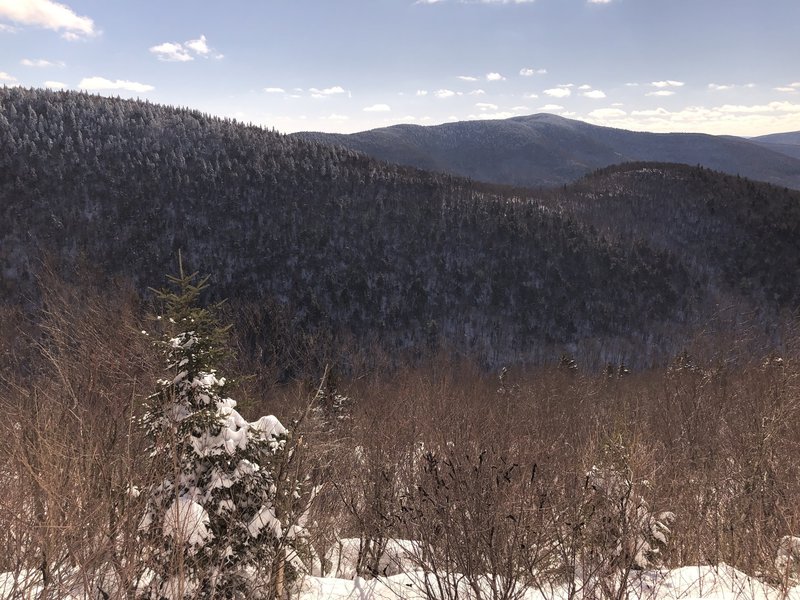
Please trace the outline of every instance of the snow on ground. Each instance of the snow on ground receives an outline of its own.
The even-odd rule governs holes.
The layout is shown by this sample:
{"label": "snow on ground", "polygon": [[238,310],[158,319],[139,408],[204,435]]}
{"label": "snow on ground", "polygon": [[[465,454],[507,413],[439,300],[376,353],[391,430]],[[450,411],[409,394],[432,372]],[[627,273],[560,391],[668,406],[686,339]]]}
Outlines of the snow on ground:
{"label": "snow on ground", "polygon": [[[636,572],[631,575],[625,600],[800,600],[800,586],[783,591],[750,577],[725,563],[715,566],[690,566],[669,570],[657,570]],[[308,576],[303,579],[295,597],[299,600],[427,600],[423,585],[426,575],[418,570],[372,579],[358,577],[342,578]],[[24,570],[16,579],[12,573],[0,573],[0,600],[38,596],[38,572]],[[561,585],[546,589],[525,591],[519,600],[569,600],[569,586]],[[97,593],[87,595],[77,589],[64,592],[59,596],[62,600],[97,599]],[[593,598],[603,600],[602,594],[582,593],[579,587],[574,600]],[[463,580],[464,586],[459,586],[458,599],[467,600],[473,597]],[[20,583],[28,590],[24,597],[18,592]]]}
{"label": "snow on ground", "polygon": [[[689,566],[671,570],[643,571],[634,575],[629,583],[628,600],[800,600],[800,585],[785,592],[755,579],[725,564],[715,566]],[[410,572],[402,574],[368,580],[358,577],[350,579],[315,577],[306,577],[302,584],[298,600],[426,600],[422,584],[424,575],[420,572]],[[566,600],[569,596],[568,587],[563,585],[547,590],[527,590],[522,600]],[[466,589],[460,590],[458,598],[470,598]],[[577,595],[578,600],[585,597],[579,591]]]}

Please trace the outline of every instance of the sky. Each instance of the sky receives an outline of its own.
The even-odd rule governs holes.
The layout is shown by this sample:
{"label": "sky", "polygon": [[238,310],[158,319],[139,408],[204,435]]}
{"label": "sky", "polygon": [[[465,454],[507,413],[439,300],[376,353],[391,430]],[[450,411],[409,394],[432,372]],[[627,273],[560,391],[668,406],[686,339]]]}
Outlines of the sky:
{"label": "sky", "polygon": [[800,130],[800,0],[231,0],[212,2],[201,0],[0,0],[0,85],[83,90],[102,95],[148,99],[153,102],[182,106],[287,132],[304,131],[352,132],[401,123],[432,125],[455,120],[492,119],[545,112],[624,129],[661,132],[686,131],[747,136]]}

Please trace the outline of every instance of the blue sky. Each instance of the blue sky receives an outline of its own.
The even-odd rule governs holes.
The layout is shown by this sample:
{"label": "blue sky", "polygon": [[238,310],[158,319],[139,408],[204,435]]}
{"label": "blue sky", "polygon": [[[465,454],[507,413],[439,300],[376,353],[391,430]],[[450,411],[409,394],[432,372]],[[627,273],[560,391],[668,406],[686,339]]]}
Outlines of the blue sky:
{"label": "blue sky", "polygon": [[285,131],[314,130],[350,132],[405,122],[423,124],[548,112],[604,125],[647,131],[690,131],[747,136],[800,129],[800,0],[230,0],[223,2],[152,0],[0,0],[0,84],[89,90],[99,94],[146,98],[154,102],[185,106]]}

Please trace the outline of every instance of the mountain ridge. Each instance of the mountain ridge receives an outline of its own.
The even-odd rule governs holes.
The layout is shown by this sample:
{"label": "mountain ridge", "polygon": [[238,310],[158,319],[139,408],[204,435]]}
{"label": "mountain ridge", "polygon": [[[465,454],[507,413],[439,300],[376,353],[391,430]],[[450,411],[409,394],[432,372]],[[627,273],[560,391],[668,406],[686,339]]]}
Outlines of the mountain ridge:
{"label": "mountain ridge", "polygon": [[596,125],[545,113],[498,120],[464,121],[431,126],[398,125],[351,134],[331,134],[315,132],[301,132],[290,135],[319,142],[338,145],[383,160],[429,170],[438,170],[487,182],[532,187],[550,187],[571,182],[594,170],[622,162],[650,161],[692,164],[800,190],[800,159],[765,145],[740,138],[694,133],[661,133],[637,132]]}
{"label": "mountain ridge", "polygon": [[[246,306],[248,340],[271,360],[285,366],[301,359],[332,360],[353,349],[419,356],[442,347],[490,365],[546,361],[567,348],[590,366],[621,360],[641,366],[664,360],[681,349],[694,329],[714,316],[719,305],[737,306],[764,324],[774,323],[780,311],[800,308],[800,213],[800,193],[693,166],[633,162],[605,169],[568,186],[537,190],[487,184],[449,175],[380,162],[359,153],[213,117],[191,110],[83,94],[15,89],[0,90],[0,300],[19,303],[35,296],[36,263],[45,248],[68,268],[87,256],[101,273],[130,277],[140,289],[159,286],[179,250],[190,269],[212,274],[215,294]],[[653,235],[663,222],[670,225],[660,238]]]}

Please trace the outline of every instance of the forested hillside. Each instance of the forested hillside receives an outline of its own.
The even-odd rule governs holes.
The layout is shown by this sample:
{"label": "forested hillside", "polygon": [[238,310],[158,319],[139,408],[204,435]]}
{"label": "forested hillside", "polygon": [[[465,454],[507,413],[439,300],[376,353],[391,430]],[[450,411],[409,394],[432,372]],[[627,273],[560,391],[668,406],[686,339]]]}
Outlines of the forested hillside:
{"label": "forested hillside", "polygon": [[[797,307],[800,284],[786,269],[798,255],[798,195],[767,186],[732,180],[707,171],[670,166],[600,175],[568,188],[545,193],[492,187],[458,178],[380,163],[362,155],[183,109],[74,93],[11,88],[0,91],[0,255],[3,300],[16,303],[33,297],[37,262],[44,252],[69,266],[84,257],[106,273],[130,276],[141,289],[156,285],[173,269],[179,249],[190,268],[212,274],[215,293],[248,308],[251,344],[271,348],[277,336],[307,333],[333,354],[342,339],[357,347],[421,353],[445,347],[478,357],[487,364],[550,359],[564,349],[641,364],[681,349],[687,330],[708,318],[719,300],[758,305],[764,311]],[[676,232],[691,224],[695,242],[659,241],[658,226],[668,216]],[[663,205],[663,215],[650,210]]]}
{"label": "forested hillside", "polygon": [[800,158],[794,153],[785,151],[787,138],[779,138],[784,145],[780,148],[736,137],[686,133],[648,133],[598,126],[549,114],[535,114],[499,120],[462,121],[434,126],[399,125],[345,135],[310,132],[294,134],[300,138],[323,142],[363,152],[373,157],[390,162],[451,173],[487,182],[538,187],[545,187],[569,183],[593,170],[628,161],[658,161],[697,165],[800,190]]}

